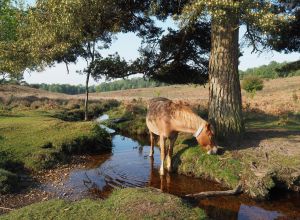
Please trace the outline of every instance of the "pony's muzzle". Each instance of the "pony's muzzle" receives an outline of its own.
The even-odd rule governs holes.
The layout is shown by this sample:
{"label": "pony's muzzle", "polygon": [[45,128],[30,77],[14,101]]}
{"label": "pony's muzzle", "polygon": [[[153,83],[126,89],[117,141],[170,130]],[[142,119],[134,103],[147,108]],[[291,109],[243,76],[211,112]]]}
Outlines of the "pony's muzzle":
{"label": "pony's muzzle", "polygon": [[219,149],[215,146],[211,148],[207,153],[207,154],[212,155],[213,155],[217,154],[218,150]]}

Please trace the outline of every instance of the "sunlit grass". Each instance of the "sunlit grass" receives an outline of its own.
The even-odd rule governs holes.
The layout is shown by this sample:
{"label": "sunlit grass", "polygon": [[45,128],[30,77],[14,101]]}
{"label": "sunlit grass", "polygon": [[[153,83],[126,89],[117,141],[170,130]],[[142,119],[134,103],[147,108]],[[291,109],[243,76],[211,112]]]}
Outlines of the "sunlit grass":
{"label": "sunlit grass", "polygon": [[85,200],[74,202],[69,202],[61,200],[53,200],[28,206],[19,210],[16,210],[7,215],[0,217],[0,219],[57,219],[61,220],[68,219],[137,219],[206,219],[204,211],[198,208],[191,208],[179,198],[171,195],[162,193],[155,190],[145,188],[143,189],[129,189],[115,190],[108,199],[103,201]]}

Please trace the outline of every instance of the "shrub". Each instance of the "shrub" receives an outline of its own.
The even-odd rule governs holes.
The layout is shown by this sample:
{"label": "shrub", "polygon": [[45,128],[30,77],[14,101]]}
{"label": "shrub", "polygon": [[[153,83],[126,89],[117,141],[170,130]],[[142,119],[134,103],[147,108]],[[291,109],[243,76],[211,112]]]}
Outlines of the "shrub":
{"label": "shrub", "polygon": [[249,92],[253,92],[262,90],[263,88],[263,80],[260,78],[256,76],[249,76],[245,78],[242,82],[242,87],[245,91]]}

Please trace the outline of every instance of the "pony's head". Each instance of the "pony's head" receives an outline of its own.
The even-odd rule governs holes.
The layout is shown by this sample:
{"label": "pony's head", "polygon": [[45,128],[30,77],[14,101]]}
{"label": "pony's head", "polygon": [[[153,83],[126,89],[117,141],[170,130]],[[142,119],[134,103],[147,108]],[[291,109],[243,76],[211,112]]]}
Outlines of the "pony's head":
{"label": "pony's head", "polygon": [[216,154],[218,149],[217,148],[214,141],[214,133],[212,127],[209,123],[206,123],[204,127],[200,130],[196,131],[199,133],[200,131],[200,134],[196,134],[195,136],[199,145],[201,145],[207,152],[207,154]]}

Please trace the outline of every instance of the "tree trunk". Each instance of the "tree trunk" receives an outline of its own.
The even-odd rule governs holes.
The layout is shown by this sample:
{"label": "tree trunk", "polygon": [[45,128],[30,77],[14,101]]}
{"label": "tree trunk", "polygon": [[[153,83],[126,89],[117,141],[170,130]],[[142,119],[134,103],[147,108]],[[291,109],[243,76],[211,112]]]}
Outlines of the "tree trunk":
{"label": "tree trunk", "polygon": [[88,119],[88,109],[89,93],[89,80],[91,72],[88,70],[87,72],[86,85],[85,89],[86,89],[85,106],[85,121],[89,120]]}
{"label": "tree trunk", "polygon": [[209,64],[209,120],[212,124],[214,126],[217,139],[226,145],[233,146],[238,145],[244,129],[244,124],[242,116],[242,108],[241,93],[238,69],[238,62],[239,46],[238,42],[239,36],[239,22],[238,18],[229,13],[229,16],[221,22],[213,19],[212,24],[212,42],[210,59]]}

